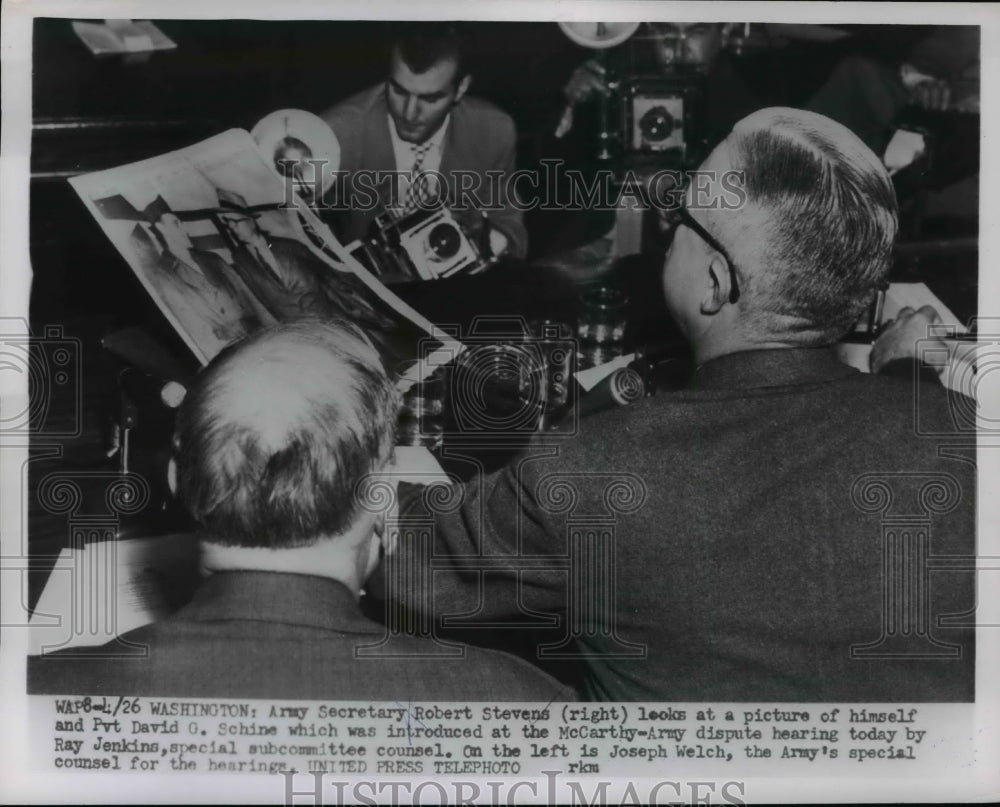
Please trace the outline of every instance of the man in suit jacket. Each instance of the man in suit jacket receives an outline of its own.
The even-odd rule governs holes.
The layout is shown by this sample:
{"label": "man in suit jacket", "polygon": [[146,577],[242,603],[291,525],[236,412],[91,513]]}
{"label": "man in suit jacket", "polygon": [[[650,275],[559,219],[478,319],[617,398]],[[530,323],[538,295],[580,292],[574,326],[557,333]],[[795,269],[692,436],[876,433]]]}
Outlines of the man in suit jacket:
{"label": "man in suit jacket", "polygon": [[[585,697],[600,700],[705,701],[969,701],[974,699],[973,573],[930,574],[930,555],[966,564],[975,553],[975,430],[967,421],[976,404],[914,380],[862,374],[838,361],[829,348],[864,311],[888,272],[897,225],[896,201],[886,169],[854,133],[817,113],[772,107],[745,117],[700,168],[706,173],[688,191],[661,274],[668,309],[693,348],[697,368],[690,388],[584,419],[577,438],[529,453],[521,461],[466,487],[461,507],[434,518],[434,617],[471,611],[486,624],[509,615],[496,610],[512,601],[532,614],[569,611],[570,644],[585,666]],[[442,558],[480,556],[493,558],[556,556],[566,558],[570,569],[517,569],[512,562],[507,581],[456,568],[446,575]],[[417,546],[403,543],[397,560],[405,569],[427,562]],[[414,587],[388,592],[416,608],[431,595]]]}
{"label": "man in suit jacket", "polygon": [[501,653],[460,646],[445,647],[428,638],[398,636],[388,643],[386,629],[361,614],[359,590],[379,558],[385,517],[358,495],[359,486],[391,459],[398,398],[371,345],[358,329],[347,324],[302,321],[267,329],[222,352],[197,379],[178,412],[171,484],[200,527],[203,566],[212,572],[190,604],[168,619],[127,633],[100,658],[84,658],[74,650],[29,660],[29,690],[37,693],[371,700],[487,700],[548,701],[570,697],[569,691],[527,663]]}
{"label": "man in suit jacket", "polygon": [[[345,214],[339,224],[339,234],[346,242],[365,237],[376,215],[386,210],[398,214],[414,209],[410,186],[426,205],[427,197],[442,195],[460,223],[476,237],[482,225],[481,210],[487,210],[492,253],[523,257],[528,243],[521,210],[517,209],[515,196],[507,181],[514,170],[516,153],[516,130],[509,116],[486,101],[466,95],[471,78],[465,68],[462,39],[451,24],[409,24],[404,35],[393,45],[388,80],[340,103],[321,115],[337,136],[341,150],[340,173],[333,204]],[[424,179],[410,182],[423,171]]]}

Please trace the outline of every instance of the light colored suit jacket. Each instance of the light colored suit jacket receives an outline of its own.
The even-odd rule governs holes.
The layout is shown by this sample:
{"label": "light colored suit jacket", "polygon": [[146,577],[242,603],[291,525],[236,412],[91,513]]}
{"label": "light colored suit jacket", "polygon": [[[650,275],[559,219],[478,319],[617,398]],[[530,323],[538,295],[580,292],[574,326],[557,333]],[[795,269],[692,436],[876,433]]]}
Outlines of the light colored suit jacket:
{"label": "light colored suit jacket", "polygon": [[[449,185],[449,202],[458,199],[456,171],[469,171],[476,179],[475,193],[467,195],[465,210],[449,204],[456,218],[475,234],[481,225],[480,212],[473,203],[478,199],[487,210],[490,225],[501,231],[509,239],[508,255],[522,258],[528,247],[522,212],[512,200],[514,190],[506,187],[506,180],[514,172],[516,152],[516,131],[512,119],[497,107],[481,99],[465,96],[453,108],[443,144],[440,172]],[[328,110],[320,115],[334,131],[341,147],[340,182],[355,183],[352,196],[355,203],[336,217],[338,233],[346,242],[365,236],[379,208],[368,203],[374,194],[383,206],[390,197],[391,180],[387,173],[395,170],[395,159],[388,126],[388,111],[384,83],[363,91]],[[387,172],[381,182],[365,182],[362,189],[357,188],[359,171]],[[344,188],[327,196],[336,196],[338,206],[347,207]]]}

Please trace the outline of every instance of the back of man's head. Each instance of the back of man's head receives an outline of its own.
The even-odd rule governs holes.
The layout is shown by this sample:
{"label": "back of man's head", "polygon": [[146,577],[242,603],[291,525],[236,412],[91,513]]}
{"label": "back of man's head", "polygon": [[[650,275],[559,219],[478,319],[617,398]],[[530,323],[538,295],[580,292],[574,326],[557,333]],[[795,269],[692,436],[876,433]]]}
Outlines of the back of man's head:
{"label": "back of man's head", "polygon": [[223,351],[198,378],[179,409],[175,434],[177,495],[204,531],[203,539],[228,546],[286,548],[309,546],[323,537],[343,534],[361,513],[355,489],[364,476],[378,469],[391,455],[397,406],[396,394],[370,341],[349,323],[305,320],[268,329]]}
{"label": "back of man's head", "polygon": [[407,24],[397,32],[393,42],[393,49],[402,61],[413,73],[422,74],[434,66],[446,60],[454,60],[456,66],[455,81],[460,80],[467,72],[467,57],[465,36],[458,24],[450,22],[423,22]]}
{"label": "back of man's head", "polygon": [[717,216],[723,230],[729,217],[735,235],[751,242],[748,246],[756,265],[747,267],[751,276],[744,291],[748,315],[765,327],[779,322],[808,334],[807,341],[831,341],[844,333],[862,312],[888,274],[897,226],[897,203],[888,173],[876,155],[849,129],[819,114],[788,108],[768,108],[752,114],[737,123],[727,141],[732,168],[744,172],[745,211],[731,216],[722,211]]}

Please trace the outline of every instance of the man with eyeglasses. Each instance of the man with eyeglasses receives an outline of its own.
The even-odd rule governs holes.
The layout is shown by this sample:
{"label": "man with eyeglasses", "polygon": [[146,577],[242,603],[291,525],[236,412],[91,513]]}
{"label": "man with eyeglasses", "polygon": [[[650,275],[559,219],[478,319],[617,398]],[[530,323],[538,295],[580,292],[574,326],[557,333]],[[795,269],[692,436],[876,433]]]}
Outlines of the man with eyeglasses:
{"label": "man with eyeglasses", "polygon": [[[697,366],[690,386],[582,420],[577,436],[467,487],[461,509],[435,516],[435,553],[459,556],[570,556],[575,539],[611,534],[598,566],[608,570],[604,586],[582,587],[583,570],[512,569],[507,581],[434,569],[435,615],[474,611],[484,623],[513,601],[527,613],[569,612],[570,649],[583,666],[584,696],[596,700],[692,701],[970,701],[974,699],[974,631],[937,622],[940,615],[969,613],[975,605],[972,573],[930,575],[927,557],[973,557],[975,550],[975,471],[968,452],[941,453],[943,444],[969,444],[969,435],[956,434],[953,399],[938,385],[861,373],[839,362],[830,348],[863,312],[888,274],[897,227],[897,206],[888,174],[875,155],[850,130],[816,113],[771,107],[743,118],[700,167],[705,176],[689,188],[661,273],[667,308],[692,348]],[[740,204],[728,202],[739,177]],[[544,494],[557,482],[565,487],[560,496]],[[894,519],[920,526],[899,532]],[[634,492],[622,500],[616,479]],[[396,591],[415,605],[417,591]],[[500,589],[518,586],[519,601]]]}

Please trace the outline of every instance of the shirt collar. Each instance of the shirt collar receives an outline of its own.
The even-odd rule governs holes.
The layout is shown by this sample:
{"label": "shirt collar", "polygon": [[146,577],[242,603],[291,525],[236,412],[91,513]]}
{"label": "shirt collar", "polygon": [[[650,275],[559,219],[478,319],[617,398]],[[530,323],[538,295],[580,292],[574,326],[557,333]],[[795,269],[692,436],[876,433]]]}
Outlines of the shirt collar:
{"label": "shirt collar", "polygon": [[440,149],[446,132],[450,122],[450,111],[442,124],[427,141],[422,144],[415,144],[404,141],[398,135],[394,121],[389,113],[387,113],[388,128],[393,147],[396,152],[404,150],[408,153],[412,153],[412,150],[419,145],[427,146],[429,150],[433,148]]}
{"label": "shirt collar", "polygon": [[744,389],[791,386],[826,382],[856,375],[858,371],[841,362],[830,347],[811,348],[779,348],[743,351],[729,354],[712,359],[696,369],[690,388],[699,390]]}

